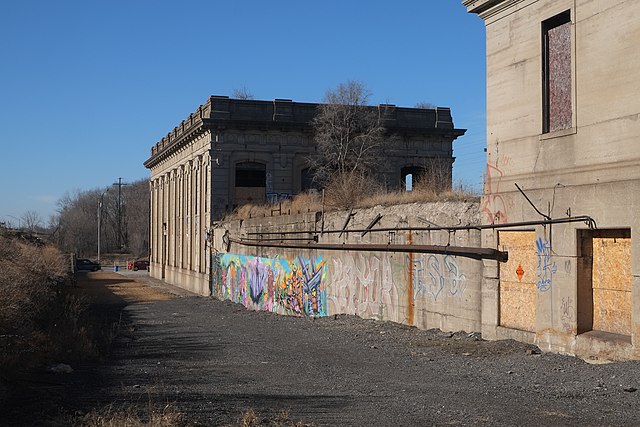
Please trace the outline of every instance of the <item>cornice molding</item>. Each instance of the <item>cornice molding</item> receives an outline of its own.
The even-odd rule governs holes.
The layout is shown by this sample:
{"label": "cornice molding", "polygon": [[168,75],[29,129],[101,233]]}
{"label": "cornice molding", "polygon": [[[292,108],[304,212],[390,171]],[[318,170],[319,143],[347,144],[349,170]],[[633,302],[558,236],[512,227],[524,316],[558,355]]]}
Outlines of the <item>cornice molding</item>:
{"label": "cornice molding", "polygon": [[[299,103],[284,99],[277,99],[272,101],[231,99],[225,96],[211,96],[208,100],[151,148],[151,157],[143,163],[145,167],[151,169],[204,135],[235,129],[242,131],[253,130],[260,132],[276,131],[285,132],[297,131],[309,135],[313,132],[312,121],[320,104],[310,103]],[[382,104],[368,107],[378,110],[383,123],[388,132],[394,134],[409,134],[450,135],[454,138],[463,134],[465,129],[455,129],[450,109],[441,107],[427,109],[399,107],[393,105]]]}
{"label": "cornice molding", "polygon": [[463,4],[469,13],[476,13],[484,20],[486,20],[524,1],[525,0],[463,0]]}

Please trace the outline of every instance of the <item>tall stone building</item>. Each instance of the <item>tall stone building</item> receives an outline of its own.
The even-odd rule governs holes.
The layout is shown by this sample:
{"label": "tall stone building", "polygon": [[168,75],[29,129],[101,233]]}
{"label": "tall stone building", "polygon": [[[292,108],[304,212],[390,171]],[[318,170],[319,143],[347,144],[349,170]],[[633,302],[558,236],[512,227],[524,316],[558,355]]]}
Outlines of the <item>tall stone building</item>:
{"label": "tall stone building", "polygon": [[514,338],[538,344],[542,349],[592,357],[640,358],[640,216],[634,214],[640,203],[640,48],[640,2],[631,0],[464,0],[463,5],[486,21],[487,93],[487,168],[482,209],[485,224],[522,224],[518,227],[483,231],[483,247],[498,247],[509,252],[508,263],[486,262],[483,282],[482,333],[487,338]]}
{"label": "tall stone building", "polygon": [[[205,293],[209,290],[210,258],[207,241],[212,224],[239,205],[251,202],[277,201],[308,189],[311,177],[306,159],[314,151],[312,121],[319,104],[294,102],[282,99],[271,101],[239,100],[221,96],[212,96],[151,149],[151,156],[144,164],[151,172],[151,275],[200,293]],[[379,178],[391,188],[400,188],[407,176],[428,173],[428,167],[437,163],[450,177],[453,160],[452,142],[466,131],[454,128],[449,108],[421,109],[381,105],[376,108],[389,135],[394,138],[392,146],[380,162]]]}

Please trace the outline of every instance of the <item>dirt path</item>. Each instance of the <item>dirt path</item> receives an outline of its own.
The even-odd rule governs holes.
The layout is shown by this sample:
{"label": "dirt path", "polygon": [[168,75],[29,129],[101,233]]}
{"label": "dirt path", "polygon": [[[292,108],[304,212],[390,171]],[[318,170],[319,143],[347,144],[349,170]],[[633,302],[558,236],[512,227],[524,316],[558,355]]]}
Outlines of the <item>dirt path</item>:
{"label": "dirt path", "polygon": [[319,319],[284,317],[262,312],[252,312],[233,304],[157,288],[110,273],[95,273],[81,286],[101,300],[123,307],[123,314],[132,327],[115,341],[110,358],[102,365],[81,367],[71,374],[58,374],[59,381],[64,383],[59,403],[68,412],[89,410],[111,404],[160,405],[171,403],[204,425],[229,424],[238,418],[249,407],[266,416],[287,409],[291,418],[319,425],[363,425],[565,426],[637,425],[640,414],[640,364],[632,362],[592,366],[576,358],[537,353],[535,347],[510,341],[487,342],[466,333],[447,334],[343,316]]}
{"label": "dirt path", "polygon": [[142,280],[144,276],[134,277],[126,276],[122,274],[100,271],[100,272],[81,274],[78,277],[76,286],[72,289],[71,293],[84,296],[90,299],[93,303],[100,304],[124,304],[147,303],[171,299],[172,295],[168,291],[159,289],[149,285]]}

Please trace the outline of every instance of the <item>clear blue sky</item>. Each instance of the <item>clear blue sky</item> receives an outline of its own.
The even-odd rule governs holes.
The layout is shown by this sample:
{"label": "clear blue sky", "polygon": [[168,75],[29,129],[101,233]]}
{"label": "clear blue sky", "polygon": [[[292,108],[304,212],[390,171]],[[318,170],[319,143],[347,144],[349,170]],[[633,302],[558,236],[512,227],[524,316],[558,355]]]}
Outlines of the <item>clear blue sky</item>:
{"label": "clear blue sky", "polygon": [[467,14],[460,0],[347,1],[338,0],[150,1],[23,0],[2,2],[0,9],[0,220],[13,222],[27,211],[35,211],[46,219],[57,210],[57,201],[67,192],[105,187],[121,178],[126,182],[150,176],[142,163],[149,157],[150,147],[212,95],[230,95],[234,88],[246,87],[257,99],[287,98],[303,102],[320,102],[326,90],[350,79],[363,82],[372,92],[372,103],[389,103],[410,107],[421,101],[451,108],[456,127],[468,129],[467,135],[454,142],[454,177],[479,188],[484,167],[485,125],[485,51],[483,22],[476,16]]}

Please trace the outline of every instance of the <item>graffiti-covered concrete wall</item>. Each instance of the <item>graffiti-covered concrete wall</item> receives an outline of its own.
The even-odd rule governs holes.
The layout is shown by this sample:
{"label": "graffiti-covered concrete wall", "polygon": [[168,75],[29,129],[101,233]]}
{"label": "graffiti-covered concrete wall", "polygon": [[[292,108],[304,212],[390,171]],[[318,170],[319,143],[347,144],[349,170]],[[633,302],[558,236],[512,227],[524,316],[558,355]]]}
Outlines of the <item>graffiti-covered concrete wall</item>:
{"label": "graffiti-covered concrete wall", "polygon": [[[211,292],[215,297],[240,303],[248,308],[286,314],[318,316],[348,314],[428,328],[474,331],[480,330],[480,285],[482,274],[482,261],[448,254],[352,250],[332,250],[250,247],[229,242],[239,238],[251,239],[264,233],[282,232],[283,242],[306,234],[288,234],[308,231],[319,243],[336,244],[399,244],[479,247],[480,235],[478,229],[452,232],[433,230],[405,230],[412,227],[426,228],[430,223],[445,226],[476,223],[479,210],[473,203],[448,203],[444,202],[358,210],[350,220],[344,232],[340,234],[349,212],[328,213],[323,218],[317,214],[295,215],[224,223],[214,230],[214,248]],[[386,229],[367,233],[351,231],[365,229],[378,214],[381,218],[373,229]]]}

